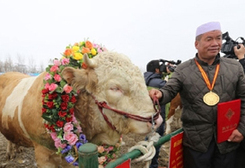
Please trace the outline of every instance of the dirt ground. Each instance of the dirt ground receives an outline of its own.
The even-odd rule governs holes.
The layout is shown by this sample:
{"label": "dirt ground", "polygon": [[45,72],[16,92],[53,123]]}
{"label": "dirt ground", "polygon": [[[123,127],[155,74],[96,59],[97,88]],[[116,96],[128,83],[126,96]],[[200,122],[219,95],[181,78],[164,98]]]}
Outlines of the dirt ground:
{"label": "dirt ground", "polygon": [[[17,152],[15,158],[8,160],[6,156],[7,141],[4,136],[0,133],[0,168],[37,168],[35,161],[33,148],[30,148],[20,147],[21,152]],[[144,140],[145,136],[140,136],[133,134],[132,134],[125,136],[124,134],[123,139],[126,145],[122,147],[121,153],[123,154],[127,152],[129,148],[136,144],[138,142]],[[165,167],[166,165],[166,168],[168,164],[169,146],[169,142],[168,142],[164,144],[163,144],[160,151],[159,162],[159,166]],[[131,168],[143,168],[146,164],[141,162],[142,163],[132,163]],[[171,127],[173,131],[177,129],[173,123]]]}
{"label": "dirt ground", "polygon": [[7,141],[4,136],[0,133],[0,168],[37,168],[35,164],[34,153],[34,152],[33,148],[28,148],[20,147],[21,152],[17,152],[15,158],[8,160],[6,154],[7,145]]}

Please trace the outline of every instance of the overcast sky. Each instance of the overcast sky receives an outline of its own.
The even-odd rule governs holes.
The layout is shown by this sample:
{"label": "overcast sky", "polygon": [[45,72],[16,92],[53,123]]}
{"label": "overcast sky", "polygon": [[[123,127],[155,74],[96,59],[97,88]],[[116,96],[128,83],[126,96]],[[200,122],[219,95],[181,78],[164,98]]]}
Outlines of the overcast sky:
{"label": "overcast sky", "polygon": [[28,59],[33,57],[36,61],[36,65],[42,62],[45,66],[50,59],[59,58],[67,45],[82,41],[87,38],[92,42],[102,44],[108,49],[127,55],[140,69],[144,70],[146,63],[153,59],[180,60],[185,61],[193,57],[196,51],[194,46],[194,42],[196,27],[206,22],[213,21],[220,21],[223,33],[228,31],[231,37],[235,40],[240,36],[245,37],[245,0],[139,0],[66,0],[0,0],[0,60],[4,62],[7,57],[14,59],[20,56],[26,58],[24,63],[28,64]]}

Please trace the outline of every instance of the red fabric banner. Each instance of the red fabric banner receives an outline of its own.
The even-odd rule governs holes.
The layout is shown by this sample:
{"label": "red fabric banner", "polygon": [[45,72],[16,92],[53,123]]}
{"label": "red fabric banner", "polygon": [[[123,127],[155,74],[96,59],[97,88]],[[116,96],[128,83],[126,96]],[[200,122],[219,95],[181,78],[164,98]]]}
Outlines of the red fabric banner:
{"label": "red fabric banner", "polygon": [[129,159],[127,160],[121,164],[116,167],[117,168],[131,168],[131,159]]}
{"label": "red fabric banner", "polygon": [[169,164],[169,168],[183,168],[183,149],[182,142],[183,136],[183,132],[180,133],[172,137],[171,138],[170,151]]}

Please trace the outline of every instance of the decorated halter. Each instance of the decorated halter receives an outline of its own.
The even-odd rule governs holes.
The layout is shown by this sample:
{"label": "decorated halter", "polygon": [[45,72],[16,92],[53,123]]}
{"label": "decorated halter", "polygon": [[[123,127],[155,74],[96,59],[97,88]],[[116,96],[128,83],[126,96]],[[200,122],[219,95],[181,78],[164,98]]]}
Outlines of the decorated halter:
{"label": "decorated halter", "polygon": [[132,114],[122,111],[112,108],[108,105],[105,101],[101,102],[98,101],[93,97],[95,101],[95,102],[98,106],[99,109],[101,113],[104,118],[104,119],[107,123],[112,129],[117,131],[116,127],[110,122],[108,118],[103,111],[103,107],[104,108],[108,109],[116,113],[124,116],[128,118],[130,118],[134,120],[145,122],[149,122],[153,124],[154,127],[154,122],[157,118],[158,119],[160,112],[160,107],[158,99],[156,98],[153,99],[154,107],[154,108],[156,112],[152,116],[148,117],[144,117],[137,115]]}

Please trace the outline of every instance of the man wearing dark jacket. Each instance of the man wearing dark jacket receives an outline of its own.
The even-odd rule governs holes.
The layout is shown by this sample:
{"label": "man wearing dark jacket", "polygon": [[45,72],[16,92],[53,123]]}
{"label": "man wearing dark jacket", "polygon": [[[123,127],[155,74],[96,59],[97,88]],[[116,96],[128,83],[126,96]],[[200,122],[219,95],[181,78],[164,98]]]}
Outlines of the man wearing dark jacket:
{"label": "man wearing dark jacket", "polygon": [[[181,97],[183,108],[181,119],[184,132],[183,139],[183,158],[184,168],[235,168],[235,164],[236,150],[243,139],[245,135],[245,78],[243,68],[239,62],[233,59],[222,57],[219,54],[222,44],[222,36],[221,27],[219,22],[210,22],[202,25],[197,28],[196,33],[195,47],[197,50],[195,57],[181,64],[177,67],[165,86],[159,90],[153,89],[148,92],[153,99],[154,95],[160,99],[160,103],[165,104],[175,97],[179,91]],[[241,99],[241,109],[240,120],[236,129],[231,134],[227,141],[217,143],[217,104],[221,102],[227,102],[236,99]]]}

